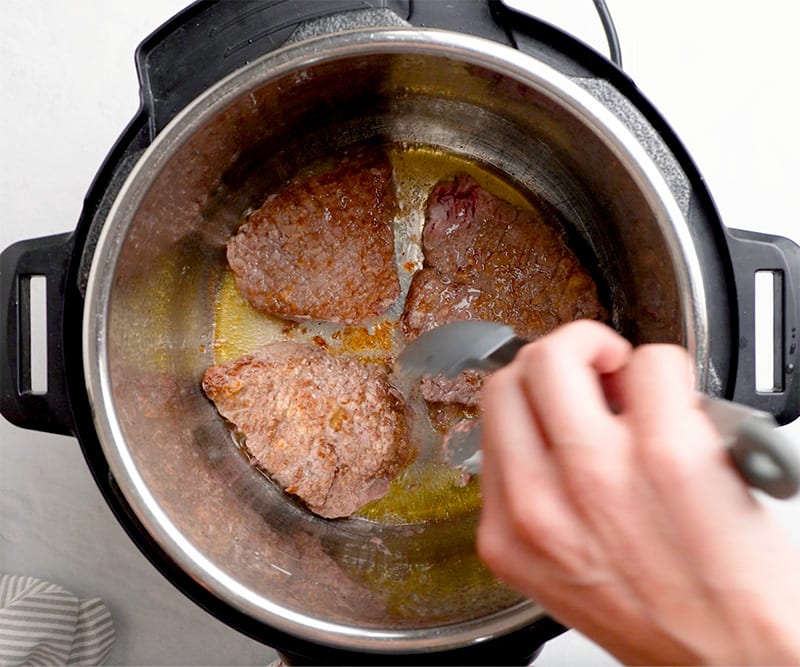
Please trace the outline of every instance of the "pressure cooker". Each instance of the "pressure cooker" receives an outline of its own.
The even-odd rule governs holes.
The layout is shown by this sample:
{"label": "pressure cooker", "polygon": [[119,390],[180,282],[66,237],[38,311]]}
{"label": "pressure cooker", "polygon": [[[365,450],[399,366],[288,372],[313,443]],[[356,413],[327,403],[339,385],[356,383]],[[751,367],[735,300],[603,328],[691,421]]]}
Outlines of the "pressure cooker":
{"label": "pressure cooker", "polygon": [[[76,436],[98,487],[130,537],[171,583],[227,624],[273,647],[293,663],[407,663],[423,654],[426,663],[527,663],[543,643],[565,630],[532,601],[522,599],[487,573],[474,552],[475,512],[446,521],[387,524],[356,519],[326,521],[293,504],[249,465],[200,389],[199,377],[213,361],[215,314],[226,241],[246,211],[306,164],[364,143],[386,142],[430,147],[479,163],[549,204],[568,225],[601,281],[613,325],[635,343],[662,341],[685,345],[694,359],[698,389],[768,411],[784,424],[800,413],[796,367],[798,245],[784,238],[725,228],[696,165],[666,122],[617,65],[557,29],[491,0],[460,0],[457,12],[444,3],[403,0],[252,1],[195,3],[152,34],[136,51],[142,106],[109,153],[93,182],[74,232],[15,243],[0,258],[3,363],[0,367],[0,411],[18,426]],[[773,391],[755,390],[754,275],[761,270],[775,275]],[[33,392],[30,381],[29,280],[42,275],[47,281],[48,369],[46,393]]]}

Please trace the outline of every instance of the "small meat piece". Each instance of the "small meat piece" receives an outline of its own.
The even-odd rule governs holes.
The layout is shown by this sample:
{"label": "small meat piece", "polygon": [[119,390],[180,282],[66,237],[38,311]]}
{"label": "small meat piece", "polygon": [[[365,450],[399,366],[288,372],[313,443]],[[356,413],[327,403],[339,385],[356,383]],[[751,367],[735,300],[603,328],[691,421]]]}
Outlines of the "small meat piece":
{"label": "small meat piece", "polygon": [[425,400],[433,403],[450,404],[456,403],[466,406],[478,406],[478,392],[489,374],[486,370],[468,369],[459,374],[456,378],[451,378],[444,374],[433,376],[424,376],[421,381],[421,395]]}
{"label": "small meat piece", "polygon": [[[607,313],[599,299],[594,281],[567,244],[556,223],[540,213],[519,209],[484,190],[470,176],[460,175],[451,181],[442,181],[435,186],[428,199],[426,224],[423,233],[424,266],[412,280],[402,319],[403,333],[409,340],[428,330],[452,321],[478,319],[500,322],[513,326],[518,336],[534,339],[569,321],[582,318],[605,320]],[[437,377],[423,383],[423,395],[428,401],[450,402],[455,395],[462,404],[475,403],[464,397],[480,389],[485,373],[468,377],[463,375],[451,381]]]}
{"label": "small meat piece", "polygon": [[302,180],[293,181],[277,194],[271,195],[259,209],[253,212],[227,244],[227,257],[240,291],[252,306],[260,311],[294,320],[318,319],[350,324],[363,322],[384,313],[399,296],[400,290],[394,257],[393,216],[396,204],[392,184],[392,168],[386,153],[376,149],[342,160],[334,170]]}
{"label": "small meat piece", "polygon": [[211,366],[206,372],[201,385],[222,416],[229,420],[244,437],[244,443],[254,462],[288,493],[299,496],[313,512],[327,518],[347,517],[368,502],[385,494],[391,481],[414,457],[410,441],[409,411],[401,396],[389,382],[387,368],[342,356],[332,356],[312,343],[280,342],[268,345],[228,364]]}

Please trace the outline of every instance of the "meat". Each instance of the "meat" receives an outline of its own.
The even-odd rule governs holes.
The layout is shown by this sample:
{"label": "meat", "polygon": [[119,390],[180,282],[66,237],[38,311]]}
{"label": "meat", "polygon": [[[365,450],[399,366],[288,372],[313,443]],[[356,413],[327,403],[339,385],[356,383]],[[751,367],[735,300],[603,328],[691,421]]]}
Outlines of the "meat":
{"label": "meat", "polygon": [[421,394],[425,400],[434,403],[449,404],[456,403],[468,406],[476,406],[478,402],[477,394],[488,374],[487,370],[469,369],[464,371],[455,378],[450,378],[443,374],[432,376],[427,376],[422,379]]}
{"label": "meat", "polygon": [[[427,203],[427,219],[423,234],[424,266],[412,280],[402,320],[403,333],[408,340],[423,332],[451,321],[479,319],[501,322],[511,325],[519,336],[534,339],[569,321],[581,318],[603,319],[608,316],[599,299],[594,281],[567,244],[556,223],[540,213],[519,209],[484,190],[470,176],[460,175],[451,181],[442,181],[433,188]],[[440,378],[423,382],[423,394],[428,401],[449,402],[475,403],[468,397],[480,388],[484,376],[475,374],[448,382]]]}
{"label": "meat", "polygon": [[520,337],[535,338],[554,329],[562,323],[581,318],[603,319],[607,315],[598,297],[595,282],[566,243],[563,235],[553,223],[540,214],[521,210],[485,191],[470,176],[459,176],[454,180],[437,183],[428,199],[426,224],[423,232],[424,268],[414,276],[403,316],[403,329],[407,338],[414,338],[424,331],[448,322],[467,319],[482,319],[508,323]]}
{"label": "meat", "polygon": [[260,311],[294,320],[316,319],[350,324],[363,322],[384,313],[399,296],[400,290],[394,259],[393,217],[396,204],[392,184],[392,169],[387,155],[376,148],[345,158],[332,170],[312,177],[292,181],[278,193],[270,196],[260,208],[251,214],[227,245],[227,257],[240,291],[252,306]]}
{"label": "meat", "polygon": [[409,409],[389,381],[386,367],[343,356],[332,356],[314,344],[278,341],[228,364],[211,366],[205,373],[201,386],[221,414],[243,435],[245,445],[255,464],[263,469],[288,493],[298,496],[314,512],[326,518],[347,517],[368,502],[387,492],[390,481],[411,461],[414,452],[409,440]]}

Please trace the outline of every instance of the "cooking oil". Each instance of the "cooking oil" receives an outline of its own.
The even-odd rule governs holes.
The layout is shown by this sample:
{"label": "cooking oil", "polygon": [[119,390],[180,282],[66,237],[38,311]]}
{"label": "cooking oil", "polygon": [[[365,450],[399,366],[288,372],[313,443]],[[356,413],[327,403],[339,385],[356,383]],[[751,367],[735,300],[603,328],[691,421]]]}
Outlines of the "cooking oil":
{"label": "cooking oil", "polygon": [[478,479],[435,460],[419,463],[413,463],[393,481],[387,494],[381,498],[366,505],[356,512],[354,516],[381,523],[394,524],[406,524],[445,520],[478,510],[480,506],[480,496]]}
{"label": "cooking oil", "polygon": [[288,338],[297,327],[296,323],[277,317],[262,313],[254,309],[239,292],[232,271],[228,268],[223,276],[218,289],[215,311],[215,329],[213,345],[215,363],[226,363],[252,352],[267,342]]}

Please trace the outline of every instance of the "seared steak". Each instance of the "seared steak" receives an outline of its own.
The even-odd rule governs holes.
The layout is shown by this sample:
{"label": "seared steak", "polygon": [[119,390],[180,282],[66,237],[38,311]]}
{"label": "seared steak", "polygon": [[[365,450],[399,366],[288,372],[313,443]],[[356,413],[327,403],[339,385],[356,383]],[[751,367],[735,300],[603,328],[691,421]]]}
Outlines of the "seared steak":
{"label": "seared steak", "polygon": [[227,245],[227,257],[240,291],[252,306],[260,311],[295,320],[316,319],[353,324],[381,315],[398,298],[400,289],[394,259],[393,217],[395,207],[391,165],[384,151],[372,150],[342,160],[333,170],[302,180],[292,181],[278,193],[270,196],[260,208],[251,214]]}
{"label": "seared steak", "polygon": [[206,371],[202,387],[219,411],[244,436],[244,443],[254,462],[288,493],[297,495],[313,512],[328,518],[348,516],[368,502],[381,496],[388,490],[389,483],[413,457],[409,436],[408,409],[396,390],[388,383],[387,369],[344,356],[333,356],[311,343],[281,342],[268,345],[228,364],[213,366]]}
{"label": "seared steak", "polygon": [[435,404],[451,404],[455,403],[467,406],[478,406],[478,391],[482,386],[489,373],[483,370],[469,369],[459,374],[456,378],[450,378],[443,374],[423,377],[421,385],[421,394],[424,399]]}
{"label": "seared steak", "polygon": [[[423,234],[424,265],[412,281],[402,320],[404,334],[409,340],[432,328],[453,321],[469,319],[491,320],[511,325],[519,336],[534,339],[569,321],[581,318],[604,319],[607,315],[599,299],[594,281],[567,244],[557,225],[542,214],[520,209],[485,191],[470,176],[460,175],[453,180],[438,183],[431,192],[427,205],[427,218]],[[474,373],[449,382],[440,378],[423,382],[423,394],[429,401],[474,403],[469,397],[481,386],[483,378]]]}

